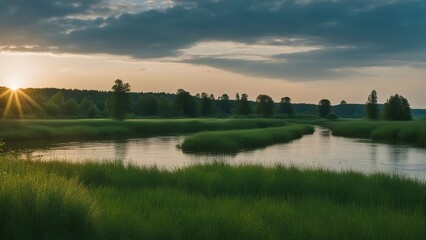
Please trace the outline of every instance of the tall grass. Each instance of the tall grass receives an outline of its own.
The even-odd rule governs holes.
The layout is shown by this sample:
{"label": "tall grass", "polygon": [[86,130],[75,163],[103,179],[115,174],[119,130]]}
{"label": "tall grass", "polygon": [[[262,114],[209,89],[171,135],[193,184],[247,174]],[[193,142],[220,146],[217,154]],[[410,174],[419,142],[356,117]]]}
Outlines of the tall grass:
{"label": "tall grass", "polygon": [[199,131],[216,130],[247,129],[282,126],[288,123],[284,120],[270,119],[176,119],[168,120],[154,119],[118,121],[97,119],[95,120],[3,120],[0,124],[0,139],[7,141],[25,140],[46,139],[61,140],[91,138],[120,137],[164,135],[199,132]]}
{"label": "tall grass", "polygon": [[[90,239],[357,239],[426,239],[426,184],[407,179],[403,177],[378,174],[367,176],[353,172],[337,173],[321,170],[302,170],[282,167],[266,168],[255,166],[241,166],[233,167],[220,163],[203,166],[195,166],[170,172],[151,168],[140,168],[114,163],[100,163],[74,164],[54,162],[46,163],[0,159],[0,170],[4,175],[23,176],[38,174],[43,177],[35,181],[24,182],[24,187],[19,187],[20,191],[5,191],[11,194],[21,194],[12,201],[0,199],[1,207],[14,214],[1,214],[2,223],[12,222],[14,218],[21,218],[30,223],[37,220],[41,211],[16,211],[14,201],[31,203],[28,206],[39,206],[31,200],[33,191],[37,196],[47,196],[51,189],[69,191],[70,195],[62,194],[63,207],[53,214],[51,222],[45,227],[37,224],[32,228],[21,227],[17,224],[10,224],[11,228],[20,229],[8,235],[0,235],[0,239],[49,238],[60,239],[79,238],[80,227],[71,233],[65,230],[72,223],[58,221],[66,228],[57,228],[58,234],[47,234],[56,219],[75,211],[77,216],[74,223],[84,225],[82,233]],[[2,185],[16,186],[18,179],[2,178]],[[45,197],[38,202],[51,206]],[[75,201],[64,200],[74,195]]]}
{"label": "tall grass", "polygon": [[284,143],[301,137],[306,134],[311,134],[315,131],[312,126],[296,124],[292,124],[287,126],[281,127],[244,130],[218,131],[200,132],[187,137],[181,145],[183,151],[190,152],[230,153],[242,150],[247,149],[259,148],[278,143]]}
{"label": "tall grass", "polygon": [[88,192],[83,185],[75,179],[66,179],[62,177],[54,175],[50,175],[39,171],[32,171],[18,172],[8,171],[2,163],[2,173],[0,177],[0,239],[90,239],[94,232],[94,219],[97,213],[93,200],[88,196]]}
{"label": "tall grass", "polygon": [[413,144],[417,146],[426,147],[426,122],[424,121],[388,122],[390,121],[351,121],[349,122],[341,122],[335,123],[332,127],[332,133],[337,136],[364,138],[380,141],[384,141],[398,143]]}

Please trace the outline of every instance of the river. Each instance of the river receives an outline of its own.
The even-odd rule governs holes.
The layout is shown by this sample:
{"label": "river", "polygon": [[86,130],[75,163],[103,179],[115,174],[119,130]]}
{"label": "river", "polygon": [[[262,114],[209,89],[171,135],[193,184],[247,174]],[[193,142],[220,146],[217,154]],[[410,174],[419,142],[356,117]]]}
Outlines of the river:
{"label": "river", "polygon": [[426,149],[406,146],[375,143],[365,140],[354,139],[332,136],[329,130],[317,127],[315,133],[286,144],[278,144],[266,148],[242,152],[235,155],[218,155],[190,154],[184,153],[175,146],[183,142],[184,136],[166,136],[145,138],[75,142],[46,144],[28,150],[29,154],[34,158],[47,161],[54,160],[65,160],[70,162],[99,161],[121,161],[126,164],[131,164],[141,166],[155,166],[161,169],[172,170],[196,164],[212,163],[216,161],[225,162],[233,165],[244,164],[251,164],[267,166],[273,166],[278,164],[286,166],[295,166],[303,168],[319,168],[340,171],[352,170],[367,173],[383,172],[402,175],[426,181]]}

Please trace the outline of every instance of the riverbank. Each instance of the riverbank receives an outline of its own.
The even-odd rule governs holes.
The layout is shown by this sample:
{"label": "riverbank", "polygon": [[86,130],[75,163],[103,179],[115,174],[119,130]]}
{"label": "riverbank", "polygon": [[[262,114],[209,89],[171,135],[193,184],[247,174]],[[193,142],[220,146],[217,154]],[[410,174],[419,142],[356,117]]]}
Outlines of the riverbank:
{"label": "riverbank", "polygon": [[171,172],[150,168],[127,167],[119,163],[96,163],[74,164],[55,162],[48,163],[18,160],[2,156],[0,163],[0,202],[0,211],[2,218],[0,222],[0,239],[46,238],[63,239],[231,239],[420,239],[426,238],[426,184],[396,176],[378,174],[367,176],[352,172],[336,173],[323,170],[302,170],[282,167],[264,168],[257,166],[241,166],[233,167],[222,164],[191,167]]}
{"label": "riverbank", "polygon": [[276,119],[144,119],[136,120],[116,121],[105,119],[96,119],[94,120],[3,120],[0,125],[0,139],[6,141],[35,140],[66,140],[85,139],[104,138],[125,137],[146,136],[169,135],[198,132],[203,131],[211,131],[260,128],[271,127],[277,127],[286,125],[289,121]]}
{"label": "riverbank", "polygon": [[400,121],[396,122],[384,121],[357,121],[335,122],[331,127],[333,135],[346,137],[363,138],[369,139],[377,141],[393,143],[410,144],[421,147],[426,147],[426,121],[416,120],[418,121]]}
{"label": "riverbank", "polygon": [[241,130],[219,131],[200,132],[186,137],[181,145],[182,150],[185,152],[210,153],[235,153],[239,151],[251,149],[260,148],[279,143],[285,143],[300,138],[304,135],[314,133],[314,127],[312,126],[297,124],[291,124],[283,127],[276,127],[259,129]]}

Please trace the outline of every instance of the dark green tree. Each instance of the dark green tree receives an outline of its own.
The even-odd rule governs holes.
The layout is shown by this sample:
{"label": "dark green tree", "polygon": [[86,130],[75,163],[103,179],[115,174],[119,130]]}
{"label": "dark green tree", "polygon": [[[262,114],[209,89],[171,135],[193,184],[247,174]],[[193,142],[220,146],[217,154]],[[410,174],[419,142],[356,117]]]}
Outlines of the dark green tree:
{"label": "dark green tree", "polygon": [[169,99],[168,99],[165,97],[160,97],[158,100],[158,115],[162,117],[168,117],[172,116],[176,114]]}
{"label": "dark green tree", "polygon": [[285,98],[281,98],[279,110],[280,110],[280,113],[285,114],[291,115],[294,114],[294,110],[292,105],[291,102],[291,98],[289,97],[283,97]]}
{"label": "dark green tree", "polygon": [[54,103],[60,108],[62,108],[63,107],[65,102],[63,94],[61,92],[57,92],[56,94],[52,96],[49,100],[50,101]]}
{"label": "dark green tree", "polygon": [[113,93],[110,99],[109,104],[109,112],[113,119],[120,120],[120,121],[125,119],[127,113],[130,107],[130,102],[129,93],[131,88],[129,84],[130,83],[123,83],[123,81],[119,79],[117,79],[112,87]]}
{"label": "dark green tree", "polygon": [[395,120],[399,121],[406,120],[410,120],[412,119],[410,106],[407,99],[406,99],[400,95],[396,94],[395,94],[388,99],[384,106],[383,115],[386,120]]}
{"label": "dark green tree", "polygon": [[61,112],[59,107],[56,103],[52,101],[49,101],[44,104],[43,105],[44,109],[46,113],[49,117],[59,117]]}
{"label": "dark green tree", "polygon": [[174,105],[177,112],[186,116],[191,117],[195,117],[197,114],[197,103],[195,99],[195,97],[191,96],[190,93],[182,89],[179,89],[176,94]]}
{"label": "dark green tree", "polygon": [[75,117],[79,117],[78,116],[80,112],[80,109],[78,104],[77,103],[74,99],[68,99],[70,100],[66,101],[63,107],[62,111],[65,116]]}
{"label": "dark green tree", "polygon": [[136,102],[134,109],[135,114],[139,115],[148,116],[153,116],[158,114],[158,98],[150,94],[143,94]]}
{"label": "dark green tree", "polygon": [[237,98],[237,103],[236,107],[235,112],[237,115],[248,115],[252,113],[252,109],[249,101],[248,100],[248,95],[244,93],[243,93],[240,98],[238,92],[236,96]]}
{"label": "dark green tree", "polygon": [[331,104],[329,100],[327,99],[323,99],[319,101],[318,109],[318,113],[320,117],[327,117],[327,116],[331,111]]}
{"label": "dark green tree", "polygon": [[274,102],[272,98],[270,96],[261,94],[261,95],[258,96],[256,100],[256,113],[263,117],[269,117],[273,116],[274,112]]}
{"label": "dark green tree", "polygon": [[100,110],[97,107],[93,101],[86,98],[84,98],[80,103],[80,111],[82,116],[85,117],[93,118],[100,114]]}
{"label": "dark green tree", "polygon": [[208,94],[203,92],[200,97],[201,97],[200,110],[201,115],[204,116],[212,115],[214,112],[214,96],[212,95],[208,95]]}
{"label": "dark green tree", "polygon": [[100,111],[94,103],[91,107],[90,105],[90,108],[87,110],[86,115],[89,118],[94,118],[100,115],[101,112]]}
{"label": "dark green tree", "polygon": [[94,105],[94,102],[93,101],[86,98],[84,98],[80,103],[80,109],[83,114],[86,114],[88,109],[93,105]]}
{"label": "dark green tree", "polygon": [[371,119],[378,119],[379,117],[379,112],[377,100],[377,93],[374,89],[368,97],[368,99],[365,105],[365,110],[366,118]]}
{"label": "dark green tree", "polygon": [[219,104],[220,108],[223,113],[228,115],[231,114],[231,104],[229,98],[230,97],[226,94],[223,94],[223,95],[219,97]]}

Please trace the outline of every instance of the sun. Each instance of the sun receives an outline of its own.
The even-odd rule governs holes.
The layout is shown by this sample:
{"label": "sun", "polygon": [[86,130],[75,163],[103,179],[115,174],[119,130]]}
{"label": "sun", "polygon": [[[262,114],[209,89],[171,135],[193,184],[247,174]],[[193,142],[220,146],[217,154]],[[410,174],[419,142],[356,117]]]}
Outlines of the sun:
{"label": "sun", "polygon": [[[8,87],[2,89],[0,95],[0,100],[5,99],[5,105],[3,109],[3,119],[7,118],[11,110],[14,109],[18,114],[20,119],[24,118],[25,109],[35,110],[33,109],[43,109],[39,104],[22,90],[19,84],[16,80],[6,85]],[[12,116],[13,118],[13,113]]]}
{"label": "sun", "polygon": [[19,90],[20,87],[19,86],[17,83],[13,83],[9,85],[9,89],[13,91],[15,91]]}

